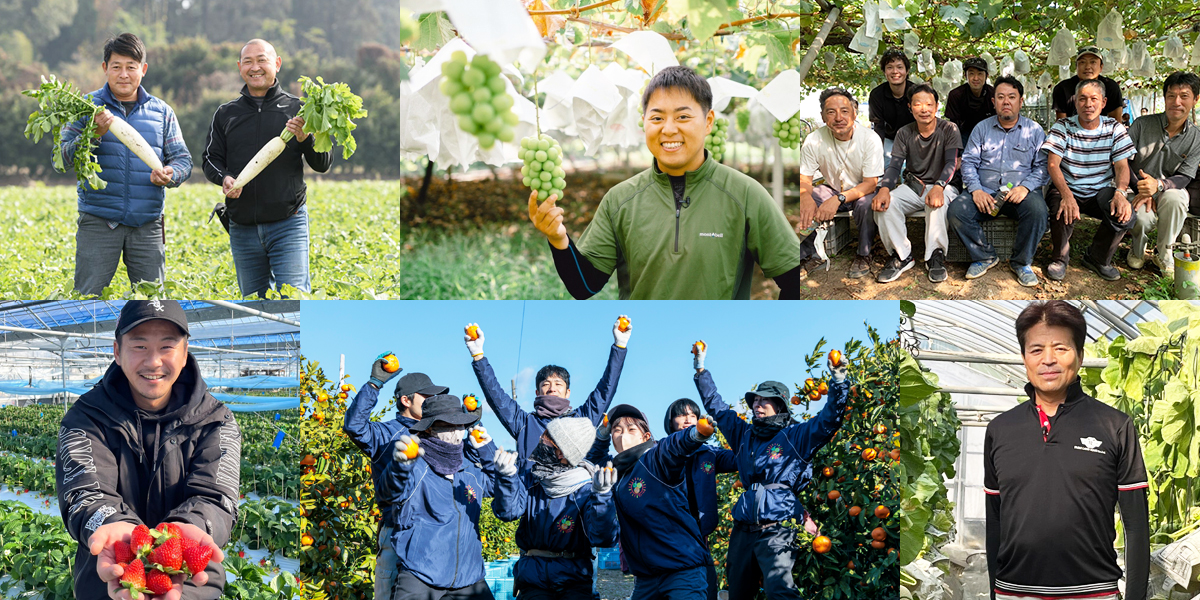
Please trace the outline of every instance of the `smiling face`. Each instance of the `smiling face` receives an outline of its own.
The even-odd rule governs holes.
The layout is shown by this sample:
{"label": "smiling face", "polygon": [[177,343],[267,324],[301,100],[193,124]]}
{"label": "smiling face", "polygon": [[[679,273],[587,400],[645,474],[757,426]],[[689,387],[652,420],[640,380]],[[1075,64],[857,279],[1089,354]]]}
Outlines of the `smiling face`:
{"label": "smiling face", "polygon": [[1085,85],[1082,89],[1078,90],[1075,97],[1076,106],[1080,123],[1090,123],[1098,120],[1102,113],[1107,100],[1102,86],[1098,85]]}
{"label": "smiling face", "polygon": [[129,102],[137,100],[137,93],[140,83],[148,68],[148,64],[125,55],[113,53],[107,62],[102,63],[109,88],[114,98],[120,101]]}
{"label": "smiling face", "polygon": [[837,140],[846,141],[852,138],[857,111],[857,106],[843,95],[833,95],[826,99],[822,111],[822,117],[825,124]]}
{"label": "smiling face", "polygon": [[644,119],[644,128],[647,147],[655,158],[660,170],[669,175],[679,176],[699,168],[704,162],[704,137],[711,132],[714,116],[713,110],[702,112],[699,102],[685,89],[676,87],[664,87],[654,91],[647,101]]}
{"label": "smiling face", "polygon": [[1166,90],[1164,97],[1166,108],[1166,112],[1169,122],[1178,123],[1186,119],[1197,103],[1197,99],[1193,92],[1191,87],[1187,85],[1175,85]]}
{"label": "smiling face", "polygon": [[130,385],[133,398],[138,407],[146,410],[157,411],[167,406],[172,387],[187,362],[187,338],[176,325],[161,319],[154,319],[140,324],[114,342],[114,360],[122,370]]}
{"label": "smiling face", "polygon": [[908,71],[903,61],[899,59],[894,59],[885,66],[884,71],[885,76],[889,84],[899,86],[907,79]]}
{"label": "smiling face", "polygon": [[560,377],[556,375],[550,375],[540,383],[538,390],[539,395],[548,396],[557,396],[565,399],[569,399],[570,392],[565,381]]}
{"label": "smiling face", "polygon": [[1028,379],[1039,394],[1043,394],[1053,397],[1065,394],[1065,390],[1075,381],[1081,365],[1082,357],[1075,347],[1071,328],[1060,326],[1051,326],[1041,321],[1026,331],[1023,357]]}
{"label": "smiling face", "polygon": [[913,95],[910,101],[909,106],[914,118],[920,126],[925,126],[935,122],[938,102],[932,93],[924,92],[920,92]]}
{"label": "smiling face", "polygon": [[966,71],[967,82],[973,93],[977,94],[981,93],[986,82],[987,76],[987,72],[976,68],[968,68]]}
{"label": "smiling face", "polygon": [[755,418],[760,418],[774,416],[778,413],[775,402],[771,399],[760,396],[755,396],[751,405]]}
{"label": "smiling face", "polygon": [[274,85],[277,73],[283,62],[270,44],[255,41],[248,44],[242,49],[238,65],[240,74],[252,95],[262,95]]}
{"label": "smiling face", "polygon": [[698,418],[690,409],[685,409],[686,413],[682,415],[678,415],[673,419],[674,431],[681,431],[697,424]]}
{"label": "smiling face", "polygon": [[1080,80],[1085,80],[1096,79],[1101,75],[1102,69],[1102,60],[1097,56],[1090,54],[1087,54],[1077,59],[1077,67],[1076,74]]}
{"label": "smiling face", "polygon": [[1000,121],[1006,123],[1011,123],[1017,120],[1022,106],[1022,99],[1020,94],[1016,88],[1007,83],[1002,83],[996,86],[993,103]]}

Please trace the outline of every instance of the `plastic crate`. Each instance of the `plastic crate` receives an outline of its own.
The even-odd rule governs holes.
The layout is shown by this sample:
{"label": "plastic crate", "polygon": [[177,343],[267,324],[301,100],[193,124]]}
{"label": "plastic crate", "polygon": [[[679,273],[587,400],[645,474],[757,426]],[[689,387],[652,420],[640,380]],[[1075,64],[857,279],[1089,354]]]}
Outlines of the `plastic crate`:
{"label": "plastic crate", "polygon": [[597,564],[599,569],[608,570],[620,570],[620,561],[619,550],[615,548],[610,549],[602,548],[597,548]]}
{"label": "plastic crate", "polygon": [[[1200,242],[1200,217],[1189,214],[1185,221],[1181,234],[1185,234],[1189,235],[1191,242],[1194,243]],[[1182,241],[1182,236],[1176,241]]]}
{"label": "plastic crate", "polygon": [[849,213],[839,213],[838,218],[834,218],[829,227],[825,240],[825,248],[827,256],[832,257],[836,255],[844,248],[857,239],[854,229],[851,225],[853,220]]}
{"label": "plastic crate", "polygon": [[498,561],[485,563],[485,578],[509,578],[513,577],[513,569],[516,561],[508,560]]}
{"label": "plastic crate", "polygon": [[495,578],[487,577],[486,582],[496,600],[515,600],[513,593],[513,580],[511,577],[507,578]]}
{"label": "plastic crate", "polygon": [[[985,239],[993,246],[997,257],[1006,262],[1011,256],[1017,233],[1018,221],[1005,217],[1000,217],[981,223]],[[970,258],[964,245],[956,232],[949,231],[949,245],[946,260],[950,262],[970,262]]]}

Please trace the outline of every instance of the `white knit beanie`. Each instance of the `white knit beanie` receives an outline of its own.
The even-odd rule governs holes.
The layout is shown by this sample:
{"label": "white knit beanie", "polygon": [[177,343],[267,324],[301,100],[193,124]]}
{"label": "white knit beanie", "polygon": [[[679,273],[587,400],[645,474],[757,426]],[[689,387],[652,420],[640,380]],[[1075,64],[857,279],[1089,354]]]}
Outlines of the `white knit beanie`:
{"label": "white knit beanie", "polygon": [[551,420],[546,424],[546,430],[550,437],[558,447],[572,468],[576,466],[585,458],[595,439],[596,429],[589,419],[576,417],[565,417]]}

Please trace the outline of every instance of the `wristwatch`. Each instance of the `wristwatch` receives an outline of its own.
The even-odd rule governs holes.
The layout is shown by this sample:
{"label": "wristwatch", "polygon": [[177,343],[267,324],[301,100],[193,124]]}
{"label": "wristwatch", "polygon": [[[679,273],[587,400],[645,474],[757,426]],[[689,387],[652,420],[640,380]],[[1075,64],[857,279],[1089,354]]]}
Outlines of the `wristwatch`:
{"label": "wristwatch", "polygon": [[937,180],[933,185],[945,188],[947,184],[947,182],[943,180]]}
{"label": "wristwatch", "polygon": [[1157,179],[1158,187],[1158,192],[1161,193],[1164,191],[1165,187],[1163,180],[1159,179],[1158,181]]}
{"label": "wristwatch", "polygon": [[836,197],[840,204],[841,203],[845,203],[847,200],[846,196],[842,193],[838,193]]}

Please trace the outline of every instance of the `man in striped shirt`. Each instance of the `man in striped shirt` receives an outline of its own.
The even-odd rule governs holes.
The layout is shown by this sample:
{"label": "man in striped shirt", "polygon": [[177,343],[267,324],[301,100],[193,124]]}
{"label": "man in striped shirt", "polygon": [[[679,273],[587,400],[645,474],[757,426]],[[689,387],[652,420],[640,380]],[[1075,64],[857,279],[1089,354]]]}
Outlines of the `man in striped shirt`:
{"label": "man in striped shirt", "polygon": [[1120,278],[1120,272],[1110,263],[1121,240],[1134,223],[1132,208],[1126,192],[1130,176],[1128,162],[1135,154],[1134,145],[1125,128],[1113,118],[1101,115],[1106,102],[1104,85],[1095,79],[1080,81],[1075,96],[1077,115],[1058,120],[1052,127],[1042,147],[1047,153],[1047,166],[1052,184],[1046,196],[1051,222],[1053,252],[1052,261],[1046,269],[1047,276],[1055,281],[1065,278],[1074,223],[1085,213],[1102,221],[1088,250],[1084,254],[1082,263],[1104,279],[1112,281]]}
{"label": "man in striped shirt", "polygon": [[[995,418],[987,426],[984,444],[984,489],[986,496],[986,544],[988,569],[993,600],[1086,598],[1090,600],[1116,600],[1120,578],[1125,574],[1124,600],[1146,600],[1150,560],[1147,478],[1136,425],[1130,416],[1085,394],[1079,376],[1088,325],[1079,310],[1065,301],[1052,301],[1028,305],[1014,322],[1029,383],[1024,387],[1029,399]],[[1114,512],[1119,504],[1124,530],[1125,572],[1116,560]]]}

